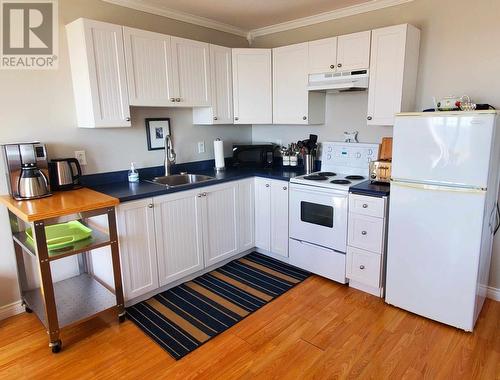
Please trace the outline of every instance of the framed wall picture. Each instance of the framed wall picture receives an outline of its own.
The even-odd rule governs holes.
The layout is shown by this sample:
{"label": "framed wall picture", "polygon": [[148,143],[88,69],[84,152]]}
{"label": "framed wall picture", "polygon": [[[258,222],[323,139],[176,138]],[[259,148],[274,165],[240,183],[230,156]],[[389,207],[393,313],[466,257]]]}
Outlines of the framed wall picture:
{"label": "framed wall picture", "polygon": [[159,150],[164,149],[164,142],[165,136],[170,135],[170,118],[145,118],[146,126],[148,150]]}

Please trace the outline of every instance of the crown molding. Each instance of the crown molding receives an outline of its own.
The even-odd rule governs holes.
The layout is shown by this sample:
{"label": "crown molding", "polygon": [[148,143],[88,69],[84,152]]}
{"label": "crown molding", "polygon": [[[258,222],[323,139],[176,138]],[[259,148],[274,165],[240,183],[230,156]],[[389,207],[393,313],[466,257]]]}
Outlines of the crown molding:
{"label": "crown molding", "polygon": [[371,0],[363,3],[330,11],[311,16],[301,18],[277,24],[251,30],[248,34],[247,39],[250,41],[257,37],[307,26],[346,17],[390,7],[411,2],[415,0]]}
{"label": "crown molding", "polygon": [[139,0],[102,0],[102,1],[113,4],[157,15],[162,16],[184,22],[209,28],[236,35],[248,38],[249,31],[227,24],[203,17],[190,14],[165,7],[148,5],[143,3]]}
{"label": "crown molding", "polygon": [[251,30],[247,30],[207,18],[190,14],[165,7],[148,5],[139,0],[101,0],[105,2],[149,13],[205,27],[236,35],[244,37],[248,40],[249,44],[257,37],[307,26],[346,17],[412,2],[413,0],[372,0],[359,4],[330,11],[277,24]]}

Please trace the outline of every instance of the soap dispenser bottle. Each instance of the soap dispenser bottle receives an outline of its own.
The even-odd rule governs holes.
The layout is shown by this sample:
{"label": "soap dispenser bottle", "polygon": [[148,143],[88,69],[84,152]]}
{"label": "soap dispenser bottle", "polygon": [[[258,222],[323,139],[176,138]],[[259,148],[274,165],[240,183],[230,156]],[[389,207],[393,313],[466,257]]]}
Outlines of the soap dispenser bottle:
{"label": "soap dispenser bottle", "polygon": [[139,174],[136,168],[135,167],[135,163],[133,162],[132,161],[130,169],[128,172],[128,180],[130,183],[134,183],[139,182]]}

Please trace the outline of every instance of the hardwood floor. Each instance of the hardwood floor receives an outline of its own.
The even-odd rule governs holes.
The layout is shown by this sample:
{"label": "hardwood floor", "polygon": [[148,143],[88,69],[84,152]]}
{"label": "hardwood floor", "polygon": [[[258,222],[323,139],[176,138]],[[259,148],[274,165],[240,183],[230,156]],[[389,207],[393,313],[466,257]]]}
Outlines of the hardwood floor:
{"label": "hardwood floor", "polygon": [[110,314],[62,331],[63,351],[55,356],[48,348],[45,330],[33,314],[24,314],[0,321],[0,378],[19,379],[35,378],[126,379],[308,379],[352,378],[399,379],[500,379],[500,303],[487,299],[474,333],[470,334],[417,316],[387,305],[382,300],[313,275],[304,282],[177,362],[129,321],[119,325]]}

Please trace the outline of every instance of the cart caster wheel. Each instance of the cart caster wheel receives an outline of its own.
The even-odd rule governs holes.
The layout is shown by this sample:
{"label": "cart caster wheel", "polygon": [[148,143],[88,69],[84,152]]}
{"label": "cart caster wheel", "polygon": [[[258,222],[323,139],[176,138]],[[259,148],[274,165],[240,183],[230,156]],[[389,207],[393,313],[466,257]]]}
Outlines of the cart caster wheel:
{"label": "cart caster wheel", "polygon": [[26,306],[25,307],[25,312],[28,313],[33,313],[33,310]]}
{"label": "cart caster wheel", "polygon": [[126,318],[126,315],[124,314],[122,315],[120,315],[118,319],[119,319],[119,323],[121,323],[125,322]]}
{"label": "cart caster wheel", "polygon": [[61,340],[59,340],[51,344],[51,347],[52,353],[58,353],[60,352],[62,347],[62,343]]}

